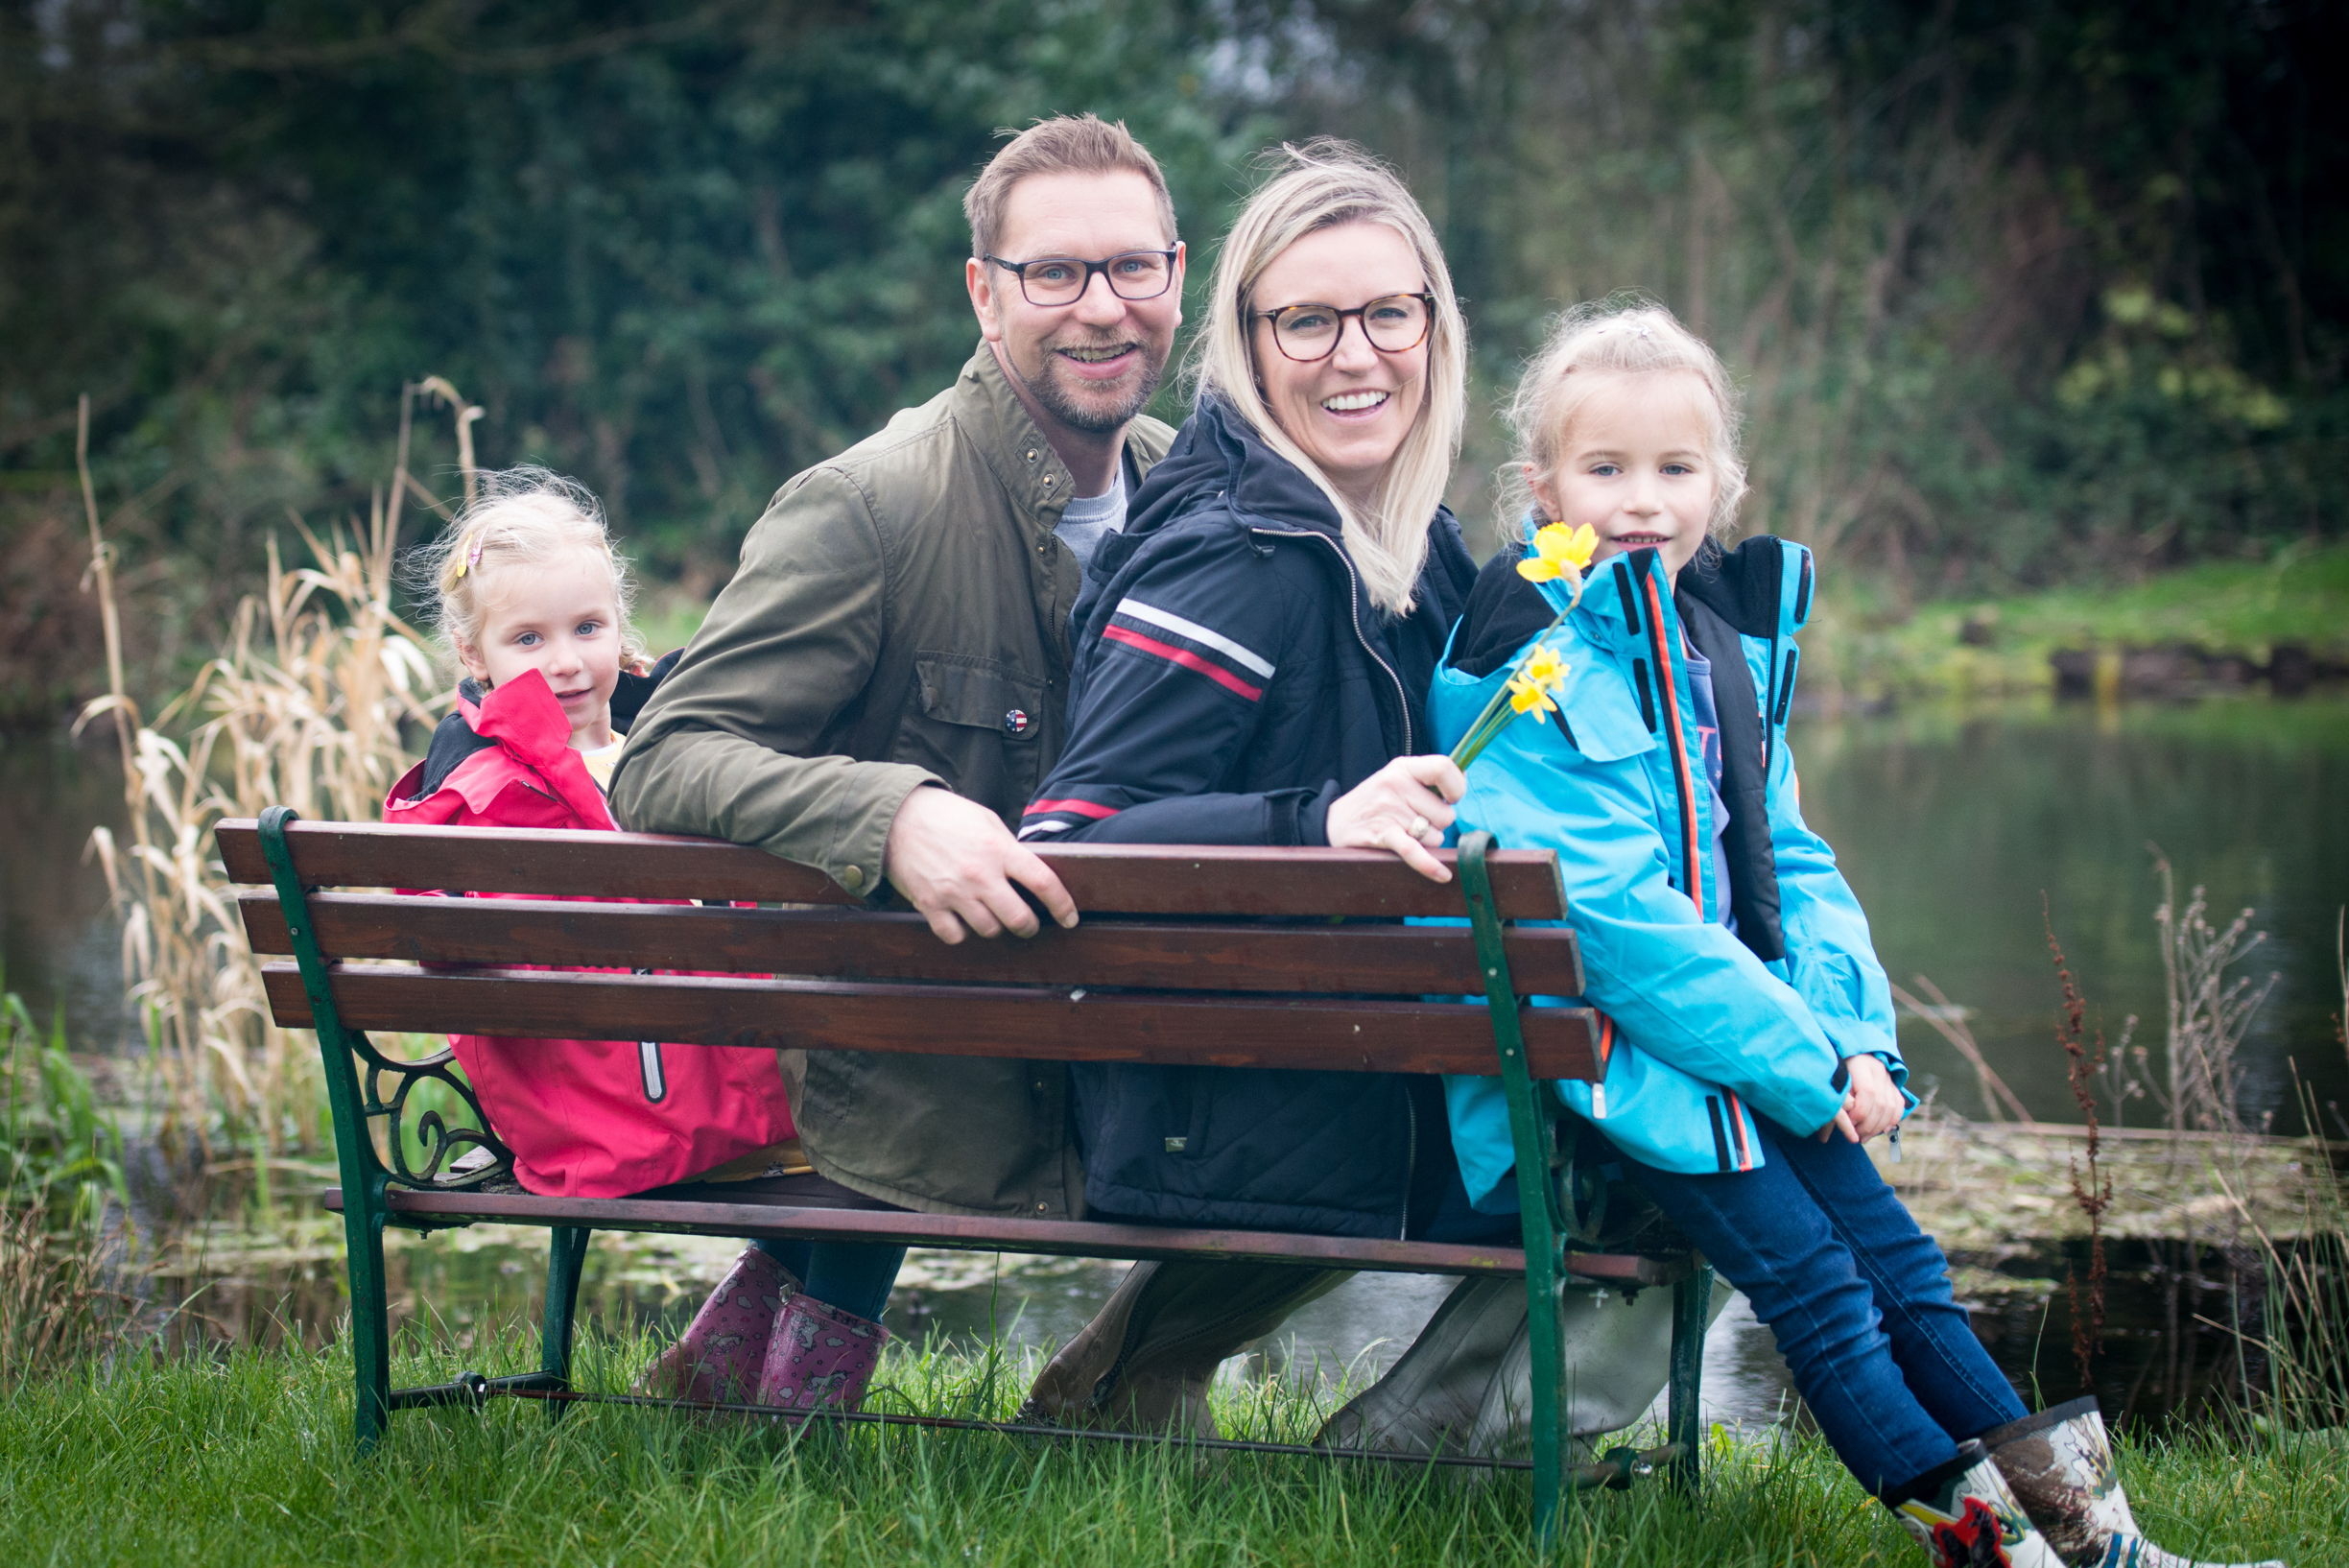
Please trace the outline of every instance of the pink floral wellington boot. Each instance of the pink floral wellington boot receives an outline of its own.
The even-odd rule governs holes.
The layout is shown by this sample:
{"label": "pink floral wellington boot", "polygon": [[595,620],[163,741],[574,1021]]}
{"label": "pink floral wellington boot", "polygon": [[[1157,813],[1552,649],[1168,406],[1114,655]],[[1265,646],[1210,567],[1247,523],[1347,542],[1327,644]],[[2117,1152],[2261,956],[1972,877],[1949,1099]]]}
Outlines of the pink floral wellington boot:
{"label": "pink floral wellington boot", "polygon": [[858,1410],[889,1335],[881,1325],[796,1293],[774,1322],[755,1399],[759,1405],[803,1410],[830,1407]]}
{"label": "pink floral wellington boot", "polygon": [[731,1270],[702,1304],[682,1336],[647,1367],[637,1380],[636,1392],[650,1396],[689,1401],[745,1401],[758,1389],[770,1341],[787,1296],[795,1299],[800,1282],[766,1252],[752,1246],[740,1253]]}

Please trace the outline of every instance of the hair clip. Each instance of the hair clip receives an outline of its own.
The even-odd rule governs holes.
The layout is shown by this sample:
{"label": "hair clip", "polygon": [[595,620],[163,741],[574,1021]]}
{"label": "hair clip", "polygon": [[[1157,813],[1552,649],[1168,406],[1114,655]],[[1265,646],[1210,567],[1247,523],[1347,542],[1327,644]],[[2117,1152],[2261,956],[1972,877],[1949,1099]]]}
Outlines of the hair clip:
{"label": "hair clip", "polygon": [[478,568],[483,551],[482,537],[477,532],[451,580],[452,583],[463,579],[470,569]]}

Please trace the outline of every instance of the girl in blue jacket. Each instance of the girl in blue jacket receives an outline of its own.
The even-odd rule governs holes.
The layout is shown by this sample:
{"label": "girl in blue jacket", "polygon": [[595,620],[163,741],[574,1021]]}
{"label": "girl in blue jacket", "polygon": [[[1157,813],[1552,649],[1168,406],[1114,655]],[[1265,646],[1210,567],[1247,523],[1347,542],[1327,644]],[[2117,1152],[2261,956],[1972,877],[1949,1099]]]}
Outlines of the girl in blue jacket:
{"label": "girl in blue jacket", "polygon": [[[1599,546],[1578,605],[1565,582],[1520,574],[1525,546],[1505,551],[1482,573],[1429,699],[1438,745],[1456,744],[1537,639],[1568,666],[1554,721],[1511,723],[1470,768],[1458,825],[1489,830],[1503,846],[1555,848],[1590,979],[1582,1004],[1602,1011],[1602,1082],[1557,1082],[1561,1102],[1611,1145],[1625,1171],[1770,1324],[1799,1391],[1838,1454],[1942,1565],[2181,1564],[2142,1538],[2128,1510],[2092,1399],[2029,1417],[1953,1298],[1944,1258],[1878,1174],[1863,1144],[1896,1128],[1911,1106],[1887,987],[1863,915],[1826,843],[1805,825],[1784,728],[1815,579],[1808,550],[1766,535],[1725,553],[1710,536],[1730,519],[1744,488],[1730,385],[1718,357],[1661,308],[1598,306],[1568,313],[1526,375],[1513,404],[1529,534],[1549,522],[1594,529]],[[1447,1080],[1454,1142],[1472,1201],[1495,1213],[1514,1206],[1507,1112],[1498,1078]]]}

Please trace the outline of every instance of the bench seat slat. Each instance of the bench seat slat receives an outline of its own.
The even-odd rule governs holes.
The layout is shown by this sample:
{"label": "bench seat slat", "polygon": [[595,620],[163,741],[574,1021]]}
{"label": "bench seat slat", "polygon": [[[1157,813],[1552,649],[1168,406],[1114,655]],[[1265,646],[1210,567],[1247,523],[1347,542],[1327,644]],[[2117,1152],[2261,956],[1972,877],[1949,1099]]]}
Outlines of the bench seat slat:
{"label": "bench seat slat", "polygon": [[[393,1187],[385,1196],[392,1213],[421,1218],[744,1237],[779,1236],[865,1241],[923,1247],[1094,1257],[1271,1262],[1393,1272],[1522,1275],[1526,1270],[1521,1248],[1276,1232],[1144,1225],[1088,1221],[1055,1221],[654,1199],[585,1199],[472,1193],[435,1193]],[[1567,1272],[1641,1287],[1669,1284],[1688,1271],[1684,1262],[1625,1254],[1566,1254]],[[326,1194],[327,1208],[341,1209],[340,1189]]]}
{"label": "bench seat slat", "polygon": [[[680,1043],[1025,1058],[1354,1071],[1482,1074],[1500,1070],[1484,1004],[1070,991],[1038,988],[863,984],[756,978],[508,970],[429,971],[386,965],[336,964],[329,973],[343,1025],[361,1030],[676,1041]],[[1531,1071],[1541,1079],[1595,1078],[1595,1015],[1586,1009],[1526,1009],[1523,1029]],[[297,964],[278,960],[263,965],[273,1014],[282,1027],[306,1028],[312,1020]]]}
{"label": "bench seat slat", "polygon": [[[861,905],[862,901],[817,870],[747,846],[676,836],[503,828],[491,834],[476,828],[297,821],[286,835],[300,880],[312,887],[399,887],[587,897],[621,890],[638,897]],[[1457,916],[1464,913],[1458,883],[1433,884],[1385,852],[1338,849],[1067,844],[1037,847],[1082,911],[1137,915],[1244,916],[1313,913],[1352,917]],[[1488,857],[1494,893],[1504,919],[1563,919],[1563,891],[1550,851],[1501,851]],[[264,886],[272,880],[252,820],[219,823],[216,837],[231,880]]]}
{"label": "bench seat slat", "polygon": [[[1069,932],[1047,922],[1036,938],[940,943],[917,915],[878,915],[845,918],[835,912],[320,893],[308,900],[313,938],[334,959],[400,959],[417,962],[702,970],[969,983],[1385,994],[1476,993],[1483,986],[1468,929],[1390,924],[1163,924],[1094,919]],[[1582,978],[1573,933],[1562,926],[1511,931],[1507,951],[1514,983],[1526,994],[1579,995]],[[254,952],[289,956],[295,949],[273,891],[249,889],[238,899]]]}

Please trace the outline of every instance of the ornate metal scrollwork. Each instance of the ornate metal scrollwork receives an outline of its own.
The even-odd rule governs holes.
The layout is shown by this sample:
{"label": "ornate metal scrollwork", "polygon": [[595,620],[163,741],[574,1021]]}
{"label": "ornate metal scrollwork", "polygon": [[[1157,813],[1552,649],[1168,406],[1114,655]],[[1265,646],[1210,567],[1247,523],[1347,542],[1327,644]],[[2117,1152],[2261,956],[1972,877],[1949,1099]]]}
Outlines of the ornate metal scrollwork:
{"label": "ornate metal scrollwork", "polygon": [[[361,1062],[362,1110],[368,1123],[383,1122],[389,1152],[389,1180],[420,1191],[470,1191],[511,1176],[514,1154],[488,1129],[489,1122],[471,1087],[452,1070],[456,1059],[451,1049],[413,1060],[383,1056],[364,1033],[350,1030],[348,1036]],[[474,1126],[454,1127],[437,1110],[424,1110],[415,1123],[414,1133],[421,1160],[421,1169],[410,1158],[407,1122],[410,1097],[418,1086],[427,1081],[439,1083],[463,1104]],[[488,1159],[467,1159],[467,1150],[480,1150]]]}

